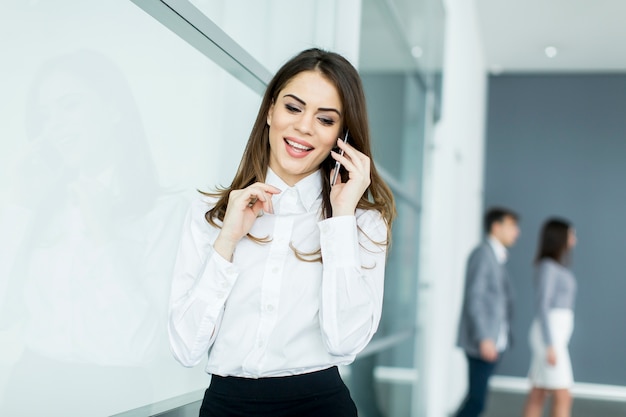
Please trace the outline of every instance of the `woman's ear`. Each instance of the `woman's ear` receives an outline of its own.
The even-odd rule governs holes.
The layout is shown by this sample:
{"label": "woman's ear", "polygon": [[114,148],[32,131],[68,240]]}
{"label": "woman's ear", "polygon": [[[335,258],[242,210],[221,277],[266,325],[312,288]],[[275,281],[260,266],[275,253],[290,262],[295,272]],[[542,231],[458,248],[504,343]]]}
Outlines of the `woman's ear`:
{"label": "woman's ear", "polygon": [[271,120],[274,107],[274,103],[272,100],[272,102],[269,109],[267,113],[266,120],[267,125],[270,126],[271,124]]}

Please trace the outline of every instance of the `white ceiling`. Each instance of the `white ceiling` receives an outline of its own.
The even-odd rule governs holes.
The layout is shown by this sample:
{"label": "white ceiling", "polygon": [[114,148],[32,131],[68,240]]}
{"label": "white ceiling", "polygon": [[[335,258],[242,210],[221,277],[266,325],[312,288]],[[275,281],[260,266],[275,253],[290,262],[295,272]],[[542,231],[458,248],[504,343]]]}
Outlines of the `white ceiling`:
{"label": "white ceiling", "polygon": [[[476,0],[488,68],[494,73],[507,72],[626,72],[626,0]],[[548,58],[544,51],[547,46],[555,46],[559,53],[553,58]]]}

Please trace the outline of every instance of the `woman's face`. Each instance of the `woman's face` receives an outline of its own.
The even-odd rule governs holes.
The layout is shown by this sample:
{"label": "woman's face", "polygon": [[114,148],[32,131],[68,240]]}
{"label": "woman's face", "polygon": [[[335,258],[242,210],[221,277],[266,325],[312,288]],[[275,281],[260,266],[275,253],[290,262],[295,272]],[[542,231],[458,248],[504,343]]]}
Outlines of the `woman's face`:
{"label": "woman's face", "polygon": [[570,228],[568,232],[568,241],[567,243],[568,249],[571,249],[575,247],[577,243],[577,239],[576,232],[574,228]]}
{"label": "woman's face", "polygon": [[267,123],[269,127],[270,157],[269,166],[281,179],[291,186],[317,170],[336,144],[342,122],[342,104],[337,90],[333,84],[317,71],[305,71],[292,78],[278,94],[267,115]]}

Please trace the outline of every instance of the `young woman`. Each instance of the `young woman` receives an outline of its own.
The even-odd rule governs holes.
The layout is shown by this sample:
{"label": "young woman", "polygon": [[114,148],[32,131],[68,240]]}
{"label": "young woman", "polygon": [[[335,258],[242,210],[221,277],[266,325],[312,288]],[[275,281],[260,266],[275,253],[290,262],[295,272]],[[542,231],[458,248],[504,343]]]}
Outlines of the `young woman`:
{"label": "young woman", "polygon": [[[374,335],[381,316],[385,260],[395,208],[391,191],[378,175],[371,157],[368,121],[361,81],[354,67],[341,55],[311,48],[295,56],[280,69],[269,84],[237,173],[229,188],[205,194],[192,205],[183,232],[172,284],[169,325],[171,348],[177,360],[187,367],[199,363],[208,352],[207,372],[212,375],[200,412],[200,416],[356,416],[356,409],[336,367],[351,363]],[[336,162],[342,166],[335,185],[331,184]],[[349,131],[348,143],[339,140]]]}
{"label": "young woman", "polygon": [[532,353],[532,359],[529,374],[532,385],[531,391],[527,399],[524,417],[542,417],[544,402],[548,395],[553,396],[551,417],[569,417],[572,401],[569,389],[573,383],[573,376],[568,347],[573,328],[573,311],[576,292],[576,282],[574,276],[567,267],[571,251],[577,242],[573,226],[568,221],[561,219],[549,219],[543,226],[540,239],[540,244],[536,260],[535,295],[536,315],[531,327],[529,336]]}

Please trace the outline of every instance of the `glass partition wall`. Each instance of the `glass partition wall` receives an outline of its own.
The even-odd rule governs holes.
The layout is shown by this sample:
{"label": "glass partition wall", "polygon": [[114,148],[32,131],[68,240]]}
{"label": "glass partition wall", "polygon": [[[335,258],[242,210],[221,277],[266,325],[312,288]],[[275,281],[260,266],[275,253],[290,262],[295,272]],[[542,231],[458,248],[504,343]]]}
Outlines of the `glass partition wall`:
{"label": "glass partition wall", "polygon": [[[378,334],[352,365],[341,370],[362,416],[416,416],[419,381],[420,345],[417,300],[421,177],[424,140],[436,115],[443,15],[440,0],[325,0],[319,1],[253,0],[62,0],[34,1],[8,0],[0,21],[7,34],[0,41],[4,54],[0,106],[5,117],[0,136],[0,415],[19,415],[54,414],[67,416],[104,415],[197,415],[198,403],[209,381],[201,365],[191,369],[180,367],[168,352],[165,330],[169,277],[182,220],[194,191],[228,183],[234,174],[267,81],[286,58],[313,45],[343,53],[360,69],[365,87],[376,161],[397,198],[398,214],[387,270],[383,314]],[[46,392],[45,401],[31,401],[33,393]]]}
{"label": "glass partition wall", "polygon": [[[359,68],[365,87],[373,139],[373,150],[378,166],[382,168],[393,189],[397,201],[398,217],[393,230],[393,242],[387,266],[383,314],[379,331],[369,347],[362,353],[351,367],[351,378],[349,382],[360,416],[372,417],[420,415],[416,402],[420,396],[419,371],[421,361],[420,334],[421,319],[416,301],[419,290],[418,260],[421,229],[420,224],[423,154],[425,140],[438,114],[437,107],[442,64],[443,24],[442,2],[426,0],[364,0],[360,38]],[[380,349],[376,348],[378,340],[389,340],[388,344],[380,343]]]}

